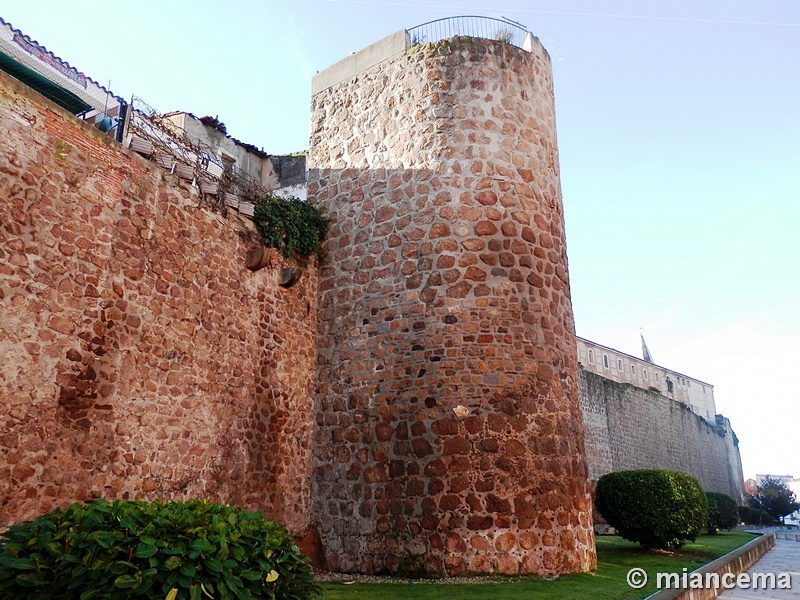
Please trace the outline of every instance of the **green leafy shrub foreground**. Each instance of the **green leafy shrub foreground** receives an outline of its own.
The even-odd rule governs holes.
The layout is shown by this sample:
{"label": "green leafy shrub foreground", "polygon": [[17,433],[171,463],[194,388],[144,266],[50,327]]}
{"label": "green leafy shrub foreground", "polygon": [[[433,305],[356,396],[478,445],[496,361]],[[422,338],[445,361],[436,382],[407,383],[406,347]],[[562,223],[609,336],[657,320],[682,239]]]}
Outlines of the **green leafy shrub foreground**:
{"label": "green leafy shrub foreground", "polygon": [[310,565],[286,530],[276,523],[265,520],[261,514],[199,500],[184,502],[105,501],[96,500],[86,504],[73,504],[65,510],[56,510],[29,522],[12,526],[0,536],[0,598],[52,599],[79,600],[121,598],[156,598],[169,600],[210,598],[219,599],[278,598],[282,600],[304,600],[320,593]]}
{"label": "green leafy shrub foreground", "polygon": [[714,535],[719,531],[734,528],[738,523],[738,508],[735,500],[729,496],[725,494],[714,492],[707,492],[706,495],[708,503],[709,521],[707,529],[707,533]]}
{"label": "green leafy shrub foreground", "polygon": [[708,508],[706,496],[696,479],[682,472],[652,469],[641,469],[609,473],[599,478],[596,488],[596,507],[605,520],[625,539],[639,543],[646,548],[670,549],[679,547],[689,540],[693,541],[706,530],[708,522]]}

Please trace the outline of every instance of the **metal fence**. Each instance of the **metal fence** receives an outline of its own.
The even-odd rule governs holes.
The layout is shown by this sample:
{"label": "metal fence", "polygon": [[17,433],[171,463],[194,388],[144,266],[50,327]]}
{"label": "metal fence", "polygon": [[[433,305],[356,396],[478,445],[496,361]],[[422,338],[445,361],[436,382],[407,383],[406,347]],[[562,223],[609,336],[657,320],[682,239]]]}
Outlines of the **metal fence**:
{"label": "metal fence", "polygon": [[510,20],[478,16],[455,16],[431,21],[407,30],[409,36],[413,45],[436,42],[456,36],[466,36],[500,41],[522,48],[527,32],[526,28],[520,24]]}

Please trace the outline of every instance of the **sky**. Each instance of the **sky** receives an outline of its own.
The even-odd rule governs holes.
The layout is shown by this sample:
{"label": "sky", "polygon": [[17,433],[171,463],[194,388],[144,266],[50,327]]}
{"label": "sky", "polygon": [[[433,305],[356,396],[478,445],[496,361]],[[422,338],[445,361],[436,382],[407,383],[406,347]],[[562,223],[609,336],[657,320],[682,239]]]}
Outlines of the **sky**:
{"label": "sky", "polygon": [[308,148],[311,78],[316,72],[394,32],[447,16],[472,15],[513,18],[539,38],[552,57],[571,288],[578,336],[641,357],[640,332],[658,364],[714,385],[717,411],[730,418],[739,439],[745,476],[767,473],[800,476],[800,395],[795,369],[800,370],[800,4],[795,0],[406,0],[191,0],[141,0],[131,3],[97,3],[44,0],[2,0],[0,16],[93,79],[127,100],[134,94],[161,112],[176,110],[218,116],[232,136],[277,155]]}

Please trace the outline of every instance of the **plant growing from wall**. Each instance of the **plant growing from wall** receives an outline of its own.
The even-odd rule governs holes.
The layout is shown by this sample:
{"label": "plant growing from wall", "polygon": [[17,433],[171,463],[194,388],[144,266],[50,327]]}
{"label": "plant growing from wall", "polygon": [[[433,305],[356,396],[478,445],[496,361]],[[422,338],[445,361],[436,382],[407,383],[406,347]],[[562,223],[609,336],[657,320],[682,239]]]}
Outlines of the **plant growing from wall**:
{"label": "plant growing from wall", "polygon": [[199,500],[184,502],[105,501],[96,500],[86,504],[73,504],[65,510],[56,510],[27,523],[12,526],[0,536],[0,598],[85,600],[94,599],[153,598],[171,600],[277,598],[288,600],[304,600],[319,594],[310,565],[283,527],[265,520],[260,514]]}
{"label": "plant growing from wall", "polygon": [[310,256],[320,257],[321,245],[329,226],[329,220],[312,204],[294,197],[284,198],[269,194],[261,194],[255,200],[255,207],[253,219],[265,245],[276,249],[285,257],[293,258],[303,262]]}
{"label": "plant growing from wall", "polygon": [[494,36],[494,40],[506,43],[511,43],[513,37],[513,33],[510,29],[504,28],[500,28],[495,32]]}
{"label": "plant growing from wall", "polygon": [[708,522],[708,509],[706,496],[696,479],[682,472],[650,469],[614,472],[600,477],[596,487],[596,507],[602,516],[623,538],[639,543],[646,548],[669,549],[679,547],[687,541],[692,541],[706,530]]}

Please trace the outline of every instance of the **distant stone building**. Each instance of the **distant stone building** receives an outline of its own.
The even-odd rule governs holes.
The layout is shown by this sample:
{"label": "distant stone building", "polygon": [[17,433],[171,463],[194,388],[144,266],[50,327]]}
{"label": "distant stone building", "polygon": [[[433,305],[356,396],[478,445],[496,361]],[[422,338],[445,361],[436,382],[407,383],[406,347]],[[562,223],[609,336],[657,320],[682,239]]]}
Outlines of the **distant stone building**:
{"label": "distant stone building", "polygon": [[687,406],[694,412],[713,424],[716,419],[716,408],[712,384],[688,376],[600,344],[578,337],[578,359],[581,366],[586,370],[618,383],[626,383],[642,389],[653,391]]}
{"label": "distant stone building", "polygon": [[716,412],[712,385],[655,364],[642,337],[643,360],[620,351],[577,337],[581,405],[586,435],[586,447],[590,478],[593,482],[608,472],[630,469],[653,468],[683,471],[697,478],[705,490],[727,494],[740,503],[744,497],[742,467],[737,438],[728,419]]}

